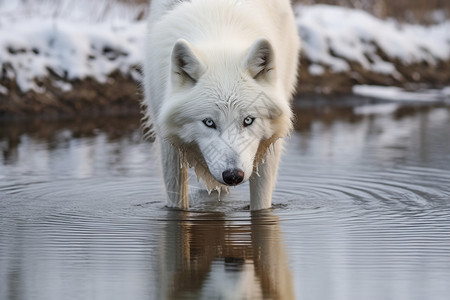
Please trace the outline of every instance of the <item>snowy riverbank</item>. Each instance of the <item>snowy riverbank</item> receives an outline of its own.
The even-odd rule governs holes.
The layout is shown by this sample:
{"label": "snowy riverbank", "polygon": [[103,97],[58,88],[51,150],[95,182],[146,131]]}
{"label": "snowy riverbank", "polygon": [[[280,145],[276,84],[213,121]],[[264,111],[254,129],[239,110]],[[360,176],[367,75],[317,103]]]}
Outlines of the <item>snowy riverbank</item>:
{"label": "snowy riverbank", "polygon": [[[139,67],[143,57],[143,41],[145,34],[145,21],[135,21],[142,18],[142,8],[126,6],[105,9],[107,2],[98,1],[95,13],[86,13],[89,2],[82,0],[76,6],[67,1],[60,8],[36,6],[31,13],[13,1],[6,3],[0,1],[0,117],[36,114],[55,115],[79,113],[101,113],[106,109],[112,113],[118,113],[126,109],[139,110],[140,92],[136,83],[141,77]],[[298,29],[303,42],[299,89],[300,94],[316,93],[325,94],[351,92],[353,85],[368,84],[396,86],[411,89],[427,87],[444,87],[450,83],[450,21],[429,27],[414,25],[400,25],[394,22],[377,19],[362,11],[323,5],[296,7]]]}

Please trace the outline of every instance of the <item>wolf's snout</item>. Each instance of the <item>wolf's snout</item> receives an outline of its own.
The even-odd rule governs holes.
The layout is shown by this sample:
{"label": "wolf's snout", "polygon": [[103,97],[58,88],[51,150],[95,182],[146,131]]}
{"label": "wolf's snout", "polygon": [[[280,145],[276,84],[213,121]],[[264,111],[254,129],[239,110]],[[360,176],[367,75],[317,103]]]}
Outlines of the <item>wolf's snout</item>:
{"label": "wolf's snout", "polygon": [[230,169],[223,172],[222,175],[224,182],[229,185],[237,185],[243,181],[244,177],[244,172],[240,169]]}

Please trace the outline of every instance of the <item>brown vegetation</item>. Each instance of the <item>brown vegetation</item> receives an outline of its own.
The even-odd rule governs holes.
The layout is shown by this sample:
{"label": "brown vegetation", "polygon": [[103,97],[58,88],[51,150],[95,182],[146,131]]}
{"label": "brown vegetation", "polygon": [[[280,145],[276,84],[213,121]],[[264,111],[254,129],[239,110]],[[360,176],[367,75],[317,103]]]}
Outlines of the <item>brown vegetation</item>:
{"label": "brown vegetation", "polygon": [[[307,5],[318,4],[327,4],[362,9],[380,18],[394,18],[401,22],[431,24],[445,20],[450,18],[450,6],[448,0],[397,0],[393,1],[383,0],[293,0],[294,5],[299,3]],[[112,2],[116,1],[133,4],[141,4],[148,3],[150,0],[111,0]]]}
{"label": "brown vegetation", "polygon": [[362,9],[380,18],[393,18],[401,22],[431,24],[445,20],[450,17],[450,6],[448,0],[398,0],[394,1],[382,0],[295,0],[294,3],[309,4],[328,4],[348,7]]}

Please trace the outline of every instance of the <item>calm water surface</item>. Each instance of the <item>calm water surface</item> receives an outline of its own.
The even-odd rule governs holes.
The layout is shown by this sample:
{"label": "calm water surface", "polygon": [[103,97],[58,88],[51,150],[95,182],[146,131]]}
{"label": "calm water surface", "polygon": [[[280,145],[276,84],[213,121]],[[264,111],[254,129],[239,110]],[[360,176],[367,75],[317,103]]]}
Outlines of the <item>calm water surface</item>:
{"label": "calm water surface", "polygon": [[248,186],[233,188],[230,195],[207,194],[193,179],[191,189],[192,207],[190,212],[169,210],[162,205],[164,198],[154,145],[141,139],[138,118],[83,120],[70,122],[0,123],[0,299],[314,299],[448,299],[450,286],[450,107],[445,105],[429,106],[366,102],[356,105],[343,101],[338,104],[302,103],[298,105],[296,130],[289,139],[280,169],[278,186],[273,198],[274,209],[254,214],[248,211]]}

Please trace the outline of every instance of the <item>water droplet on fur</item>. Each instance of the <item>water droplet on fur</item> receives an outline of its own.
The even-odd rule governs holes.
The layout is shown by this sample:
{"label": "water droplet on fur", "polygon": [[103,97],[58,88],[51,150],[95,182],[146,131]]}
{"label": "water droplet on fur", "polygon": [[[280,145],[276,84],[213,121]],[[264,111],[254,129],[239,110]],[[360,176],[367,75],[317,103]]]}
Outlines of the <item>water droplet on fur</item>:
{"label": "water droplet on fur", "polygon": [[218,201],[221,201],[221,188],[218,188]]}

